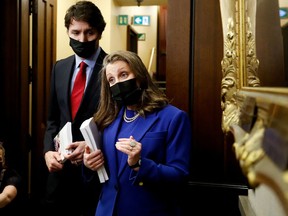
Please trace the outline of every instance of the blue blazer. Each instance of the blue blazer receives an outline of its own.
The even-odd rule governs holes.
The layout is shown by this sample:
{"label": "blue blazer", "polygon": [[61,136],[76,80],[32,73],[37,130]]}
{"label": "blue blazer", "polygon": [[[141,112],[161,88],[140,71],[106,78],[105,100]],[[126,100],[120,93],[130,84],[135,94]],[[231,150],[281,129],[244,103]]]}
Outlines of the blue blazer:
{"label": "blue blazer", "polygon": [[145,118],[139,116],[134,129],[130,132],[134,139],[142,144],[141,161],[141,166],[138,172],[132,170],[127,163],[127,155],[123,154],[120,165],[115,154],[117,150],[115,146],[117,135],[121,125],[124,109],[122,108],[118,116],[112,124],[104,130],[102,138],[103,143],[102,148],[105,158],[105,163],[109,177],[109,180],[103,184],[95,216],[112,216],[115,208],[118,216],[158,216],[177,215],[177,191],[179,186],[186,181],[189,173],[191,139],[191,130],[190,121],[187,114],[174,106],[169,105],[164,108],[156,112],[146,115]]}

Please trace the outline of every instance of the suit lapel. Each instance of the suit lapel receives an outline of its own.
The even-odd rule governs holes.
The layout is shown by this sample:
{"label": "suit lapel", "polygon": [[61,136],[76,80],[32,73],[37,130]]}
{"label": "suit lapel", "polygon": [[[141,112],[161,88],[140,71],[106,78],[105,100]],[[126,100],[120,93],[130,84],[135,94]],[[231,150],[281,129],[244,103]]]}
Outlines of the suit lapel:
{"label": "suit lapel", "polygon": [[123,109],[121,109],[118,115],[118,116],[110,126],[105,131],[102,145],[105,145],[106,152],[109,152],[109,154],[107,157],[111,158],[109,160],[113,166],[108,167],[110,168],[114,168],[114,170],[110,170],[110,172],[116,172],[119,170],[118,167],[119,166],[117,156],[117,151],[118,151],[115,146],[115,144],[117,140],[117,135],[120,128],[121,122],[121,117],[119,116],[123,116]]}
{"label": "suit lapel", "polygon": [[146,114],[145,118],[141,117],[137,120],[136,125],[134,129],[131,133],[136,141],[137,141],[141,140],[148,130],[154,125],[155,121],[157,121],[158,118],[155,113],[147,115]]}
{"label": "suit lapel", "polygon": [[56,79],[60,82],[61,82],[61,91],[58,92],[65,94],[64,97],[64,106],[68,115],[68,112],[71,119],[70,99],[71,90],[70,92],[71,82],[71,80],[73,73],[75,61],[75,59],[74,55],[69,57],[68,57],[58,70],[58,74]]}

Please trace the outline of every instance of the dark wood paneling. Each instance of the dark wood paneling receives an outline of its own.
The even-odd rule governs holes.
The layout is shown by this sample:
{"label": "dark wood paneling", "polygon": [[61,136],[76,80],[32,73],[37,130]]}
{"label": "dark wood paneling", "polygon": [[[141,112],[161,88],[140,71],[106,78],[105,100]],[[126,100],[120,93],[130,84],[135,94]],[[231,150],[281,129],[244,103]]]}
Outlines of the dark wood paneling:
{"label": "dark wood paneling", "polygon": [[166,91],[169,98],[173,99],[172,104],[188,112],[191,118],[192,128],[192,142],[190,180],[187,190],[187,195],[190,199],[185,203],[187,215],[193,215],[196,211],[203,215],[239,215],[238,206],[238,195],[247,192],[246,180],[235,158],[232,146],[233,142],[229,134],[225,136],[222,131],[221,126],[222,113],[221,106],[221,86],[222,74],[221,61],[223,57],[223,42],[221,18],[219,1],[203,0],[199,0],[191,1],[187,0],[179,1],[168,0],[168,6],[167,51],[167,58]]}
{"label": "dark wood paneling", "polygon": [[285,74],[285,85],[287,88],[288,84],[288,23],[286,23],[286,25],[282,27],[283,40],[284,54],[284,62],[285,68],[284,66],[285,70],[284,68]]}
{"label": "dark wood paneling", "polygon": [[47,111],[49,101],[50,85],[50,75],[56,59],[56,28],[57,0],[35,0],[33,16],[33,49],[32,53],[33,63],[32,65],[33,71],[32,112],[32,174],[31,176],[32,180],[31,184],[32,198],[39,202],[39,197],[42,197],[44,192],[46,177],[48,171],[43,156],[43,139],[46,127]]}
{"label": "dark wood paneling", "polygon": [[159,12],[158,17],[159,15],[158,22],[158,28],[157,47],[157,72],[155,75],[156,80],[161,81],[166,81],[166,40],[167,20],[167,12],[168,14],[167,6],[160,6]]}
{"label": "dark wood paneling", "polygon": [[172,0],[168,0],[168,10],[167,19],[168,27],[166,31],[167,45],[166,49],[167,53],[166,60],[166,92],[169,98],[173,100],[172,103],[178,107],[188,112],[189,112],[189,106],[191,99],[189,92],[189,85],[191,84],[190,77],[190,16],[191,12],[190,10],[191,4],[190,0],[184,0],[178,1]]}
{"label": "dark wood paneling", "polygon": [[280,25],[279,12],[279,4],[277,0],[271,0],[260,3],[257,4],[256,21],[256,54],[259,61],[259,67],[258,72],[261,86],[287,86],[287,80],[284,71],[284,62],[283,39]]}
{"label": "dark wood paneling", "polygon": [[[227,143],[221,128],[221,121],[222,115],[220,95],[222,74],[221,67],[221,61],[223,57],[223,43],[219,1],[199,0],[192,5],[187,1],[176,2],[174,1],[168,2],[168,21],[169,27],[167,30],[167,73],[166,75],[167,87],[166,91],[169,98],[173,99],[172,103],[190,114],[193,128],[192,133],[193,140],[192,147],[192,168],[191,178],[196,180],[221,182],[230,177],[227,171],[226,160],[234,157],[231,143]],[[189,29],[194,29],[191,34]],[[181,10],[187,10],[185,13]]]}
{"label": "dark wood paneling", "polygon": [[223,57],[223,49],[221,19],[219,2],[207,0],[195,0],[194,28],[193,53],[194,51],[193,62],[193,95],[191,98],[193,102],[193,112],[192,116],[193,127],[193,131],[192,170],[192,179],[213,182],[223,182],[225,175],[224,163],[225,147],[224,139],[221,127],[221,115],[222,115],[220,103],[220,89],[222,76],[221,67],[221,61]]}
{"label": "dark wood paneling", "polygon": [[6,157],[8,165],[18,171],[22,177],[22,190],[18,190],[18,198],[26,198],[28,193],[28,180],[29,176],[28,165],[28,160],[30,147],[29,138],[29,77],[28,73],[29,69],[29,0],[24,0],[20,1],[16,0],[5,0],[1,2],[0,12],[2,16],[0,23],[1,28],[0,41],[1,46],[0,53],[0,63],[1,67],[0,76],[0,95],[1,100],[0,107],[0,140],[4,141],[4,145],[6,150]]}
{"label": "dark wood paneling", "polygon": [[240,211],[238,207],[238,195],[247,195],[247,188],[240,185],[226,184],[214,184],[216,183],[211,184],[209,183],[195,182],[189,184],[185,193],[187,193],[182,195],[190,198],[188,199],[184,199],[183,202],[185,212],[183,216],[201,215],[206,216],[218,215],[225,216],[241,216]]}

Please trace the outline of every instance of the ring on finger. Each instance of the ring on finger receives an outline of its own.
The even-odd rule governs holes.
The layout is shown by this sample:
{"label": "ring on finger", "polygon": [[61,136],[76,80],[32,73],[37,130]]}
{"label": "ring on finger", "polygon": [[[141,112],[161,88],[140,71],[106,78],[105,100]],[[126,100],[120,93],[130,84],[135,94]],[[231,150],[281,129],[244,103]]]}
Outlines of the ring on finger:
{"label": "ring on finger", "polygon": [[130,141],[129,145],[133,148],[134,147],[136,146],[136,142],[134,141]]}

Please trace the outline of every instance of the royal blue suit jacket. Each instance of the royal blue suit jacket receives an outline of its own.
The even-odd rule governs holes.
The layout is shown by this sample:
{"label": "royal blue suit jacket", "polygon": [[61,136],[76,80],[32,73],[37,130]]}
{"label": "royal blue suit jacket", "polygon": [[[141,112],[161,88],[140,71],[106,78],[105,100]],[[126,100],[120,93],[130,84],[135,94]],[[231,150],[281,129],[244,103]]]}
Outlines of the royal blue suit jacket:
{"label": "royal blue suit jacket", "polygon": [[190,121],[187,114],[174,106],[168,105],[164,109],[145,116],[145,118],[139,117],[134,128],[131,132],[136,141],[142,143],[141,160],[141,166],[138,172],[132,170],[127,163],[127,155],[123,154],[120,165],[117,160],[115,143],[117,142],[116,134],[118,133],[123,117],[123,108],[114,122],[107,128],[103,132],[103,140],[102,148],[105,158],[105,164],[107,168],[109,176],[109,180],[104,183],[95,216],[112,216],[114,209],[117,209],[117,216],[158,216],[177,215],[177,191],[179,186],[186,181],[189,173],[191,138],[191,130]]}

